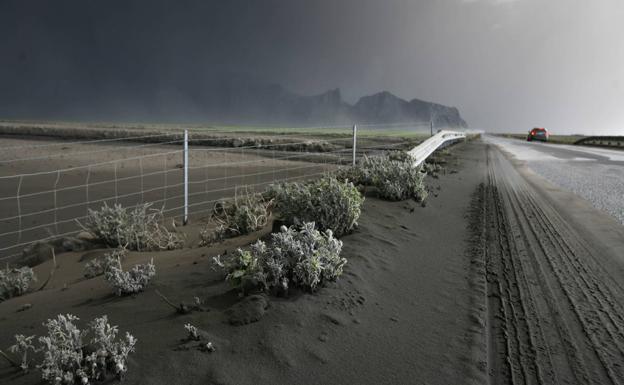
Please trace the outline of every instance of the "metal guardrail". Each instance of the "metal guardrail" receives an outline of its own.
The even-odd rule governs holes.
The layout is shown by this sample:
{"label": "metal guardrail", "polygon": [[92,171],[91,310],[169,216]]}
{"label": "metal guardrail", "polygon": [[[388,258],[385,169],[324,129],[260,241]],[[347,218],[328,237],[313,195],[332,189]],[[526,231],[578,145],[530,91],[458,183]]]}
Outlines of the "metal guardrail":
{"label": "metal guardrail", "polygon": [[424,162],[426,158],[439,148],[446,144],[466,138],[466,134],[462,132],[450,131],[441,131],[429,138],[408,152],[414,159],[414,166],[418,166]]}
{"label": "metal guardrail", "polygon": [[573,143],[576,145],[592,145],[596,146],[609,147],[624,148],[624,136],[589,136],[580,139]]}

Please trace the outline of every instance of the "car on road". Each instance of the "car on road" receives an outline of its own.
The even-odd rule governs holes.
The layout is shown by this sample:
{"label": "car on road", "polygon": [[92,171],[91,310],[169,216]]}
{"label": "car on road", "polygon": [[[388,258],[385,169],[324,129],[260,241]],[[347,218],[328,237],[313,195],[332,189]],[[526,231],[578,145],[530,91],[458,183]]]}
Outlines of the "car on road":
{"label": "car on road", "polygon": [[527,141],[539,140],[540,141],[548,141],[549,135],[548,131],[544,128],[533,128],[529,133],[527,139]]}

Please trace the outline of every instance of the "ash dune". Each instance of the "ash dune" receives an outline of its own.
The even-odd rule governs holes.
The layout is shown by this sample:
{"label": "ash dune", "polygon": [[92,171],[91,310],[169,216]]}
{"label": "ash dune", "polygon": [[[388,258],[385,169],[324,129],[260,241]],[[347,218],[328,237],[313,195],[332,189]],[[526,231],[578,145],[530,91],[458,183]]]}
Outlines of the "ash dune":
{"label": "ash dune", "polygon": [[[343,277],[314,294],[294,292],[288,297],[268,297],[269,306],[257,322],[234,327],[228,320],[229,309],[240,301],[236,293],[212,267],[211,257],[250,243],[267,234],[271,226],[260,232],[228,240],[215,246],[159,252],[132,252],[124,262],[127,266],[155,259],[157,275],[146,291],[134,297],[115,297],[101,278],[84,279],[81,272],[84,261],[96,255],[94,251],[65,253],[57,257],[59,266],[46,289],[0,303],[0,325],[11,333],[0,334],[0,347],[12,343],[13,333],[31,334],[43,332],[42,322],[56,314],[70,311],[85,322],[103,314],[122,331],[129,331],[138,338],[137,351],[131,357],[124,384],[290,384],[356,383],[360,384],[409,383],[448,384],[464,378],[475,384],[480,384],[477,363],[466,337],[475,325],[471,320],[471,292],[468,279],[470,261],[463,255],[464,241],[469,235],[463,220],[471,195],[483,172],[475,167],[481,160],[480,147],[464,147],[457,150],[457,158],[448,155],[446,161],[458,170],[431,181],[432,198],[425,208],[413,201],[389,202],[367,197],[357,231],[344,237],[343,254],[348,260]],[[210,336],[217,349],[213,354],[185,348],[182,341],[186,322],[195,325]],[[175,303],[199,297],[210,311],[179,315],[157,296],[156,289]],[[24,385],[39,382],[39,373],[32,371],[24,377],[0,360],[0,382]],[[34,268],[41,278],[50,272],[52,260]],[[188,237],[189,246],[198,242],[196,234]],[[27,310],[16,312],[25,302],[33,306]]]}

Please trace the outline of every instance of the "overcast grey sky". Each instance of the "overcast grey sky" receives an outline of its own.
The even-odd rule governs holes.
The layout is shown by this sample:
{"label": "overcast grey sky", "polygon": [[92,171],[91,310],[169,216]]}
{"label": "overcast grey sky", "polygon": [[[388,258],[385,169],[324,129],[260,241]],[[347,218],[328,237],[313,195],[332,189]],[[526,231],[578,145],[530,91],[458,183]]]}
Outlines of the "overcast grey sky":
{"label": "overcast grey sky", "polygon": [[142,96],[159,92],[178,93],[182,103],[189,89],[200,86],[207,79],[227,73],[241,73],[261,81],[280,83],[295,92],[313,95],[339,86],[350,103],[361,96],[385,90],[407,99],[416,98],[457,106],[471,127],[497,131],[525,131],[534,126],[545,126],[555,132],[610,133],[624,134],[624,0],[282,0],[176,1],[86,0],[58,1],[0,0],[0,112],[13,111],[17,117],[63,107],[86,100],[102,101],[104,97],[132,107]]}

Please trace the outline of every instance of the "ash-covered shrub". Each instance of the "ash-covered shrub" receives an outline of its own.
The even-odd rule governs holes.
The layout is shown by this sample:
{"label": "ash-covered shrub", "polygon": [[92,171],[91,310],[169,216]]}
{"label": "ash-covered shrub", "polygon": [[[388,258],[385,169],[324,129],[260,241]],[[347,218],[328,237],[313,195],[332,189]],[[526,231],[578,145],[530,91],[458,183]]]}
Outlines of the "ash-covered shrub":
{"label": "ash-covered shrub", "polygon": [[22,354],[22,369],[27,370],[29,366],[27,352],[39,353],[43,355],[42,362],[35,367],[41,371],[42,379],[53,385],[89,384],[93,381],[102,381],[111,376],[122,378],[127,370],[127,359],[129,354],[133,352],[137,340],[127,332],[124,339],[117,338],[118,330],[116,326],[111,326],[108,322],[107,316],[98,317],[84,330],[79,329],[74,323],[80,319],[68,313],[67,315],[58,315],[56,319],[50,319],[43,324],[47,329],[47,335],[38,338],[39,347],[35,347],[33,343],[34,336],[25,337],[21,335],[16,336],[17,343],[9,349],[14,353]]}
{"label": "ash-covered shrub", "polygon": [[423,162],[423,171],[425,171],[427,173],[436,173],[442,170],[443,168],[440,164],[436,163],[433,163]]}
{"label": "ash-covered shrub", "polygon": [[84,276],[87,278],[93,278],[97,276],[103,275],[110,267],[117,264],[117,262],[123,260],[127,254],[127,250],[123,248],[117,248],[108,253],[107,253],[100,257],[95,258],[85,264],[84,269]]}
{"label": "ash-covered shrub", "polygon": [[281,218],[289,225],[300,226],[304,223],[315,222],[320,231],[331,229],[337,237],[350,233],[356,224],[361,212],[361,208],[364,198],[352,183],[340,181],[332,176],[325,176],[322,178],[314,181],[303,183],[298,182],[286,183],[272,186],[268,194],[274,196],[276,209],[279,213]]}
{"label": "ash-covered shrub", "polygon": [[155,265],[153,263],[153,258],[148,264],[138,264],[128,271],[123,270],[119,259],[118,259],[112,263],[104,273],[105,279],[114,290],[118,296],[133,294],[143,291],[147,286],[156,273]]}
{"label": "ash-covered shrub", "polygon": [[93,278],[100,275],[104,274],[107,268],[113,260],[110,258],[103,257],[99,258],[96,258],[86,263],[84,267],[84,278]]}
{"label": "ash-covered shrub", "polygon": [[216,351],[215,345],[210,341],[208,341],[208,337],[207,333],[193,325],[188,323],[183,326],[187,332],[186,338],[182,340],[185,343],[176,350],[188,350],[192,348],[199,350],[203,352],[207,352],[212,353]]}
{"label": "ash-covered shrub", "polygon": [[430,176],[436,178],[438,177],[438,174],[444,170],[444,167],[438,163],[435,163],[423,162],[422,168],[425,173]]}
{"label": "ash-covered shrub", "polygon": [[184,245],[184,240],[179,234],[170,231],[162,225],[163,219],[162,211],[151,209],[151,203],[146,203],[131,209],[125,208],[118,204],[111,206],[105,204],[98,210],[89,209],[87,217],[82,227],[87,231],[110,247],[122,247],[132,250],[142,251],[149,250],[170,250],[180,248]]}
{"label": "ash-covered shrub", "polygon": [[238,249],[234,254],[234,256],[230,257],[226,260],[222,260],[220,255],[213,258],[216,265],[221,268],[227,273],[226,280],[234,287],[239,289],[244,293],[259,287],[263,289],[267,287],[266,283],[267,279],[263,266],[264,261],[262,260],[263,254],[254,249],[265,248],[265,243],[259,240],[257,243],[251,246],[251,250],[246,250]]}
{"label": "ash-covered shrub", "polygon": [[36,281],[36,277],[31,267],[11,268],[7,267],[0,270],[0,302],[10,298],[22,295],[28,290],[32,282]]}
{"label": "ash-covered shrub", "polygon": [[408,161],[413,162],[413,159],[409,153],[405,151],[398,151],[394,150],[396,151],[387,151],[386,153],[387,157],[391,160],[397,161],[404,162]]}
{"label": "ash-covered shrub", "polygon": [[216,203],[211,218],[217,224],[216,229],[205,228],[200,233],[201,242],[200,246],[207,245],[228,238],[240,235],[248,234],[261,229],[268,223],[272,201],[266,199],[260,194],[246,192],[240,195],[236,195],[233,200],[223,200]]}
{"label": "ash-covered shrub", "polygon": [[364,156],[357,164],[355,168],[346,168],[342,169],[337,172],[337,178],[352,181],[355,185],[374,186],[378,192],[380,198],[395,201],[409,199],[414,199],[420,202],[424,200],[427,196],[427,192],[423,181],[426,174],[422,171],[422,167],[413,167],[413,161],[409,155],[410,154],[400,155],[396,152],[392,153],[371,157]]}
{"label": "ash-covered shrub", "polygon": [[199,329],[193,325],[189,323],[188,323],[184,325],[184,327],[188,334],[186,339],[192,340],[196,340],[196,341],[200,340]]}
{"label": "ash-covered shrub", "polygon": [[308,291],[314,291],[326,281],[335,281],[342,273],[343,267],[348,261],[340,256],[342,242],[334,237],[331,230],[320,232],[316,230],[313,222],[303,224],[301,230],[297,230],[293,227],[282,227],[279,233],[271,234],[271,241],[266,243],[260,240],[251,246],[249,250],[238,249],[234,255],[225,260],[220,256],[214,258],[215,263],[227,273],[226,280],[244,293],[257,289],[278,292],[285,292],[290,287],[298,287]]}
{"label": "ash-covered shrub", "polygon": [[29,352],[37,353],[38,349],[34,345],[33,339],[34,341],[35,336],[26,336],[19,334],[14,336],[16,343],[9,347],[9,351],[14,354],[20,355],[20,368],[24,371],[28,371],[30,365]]}

